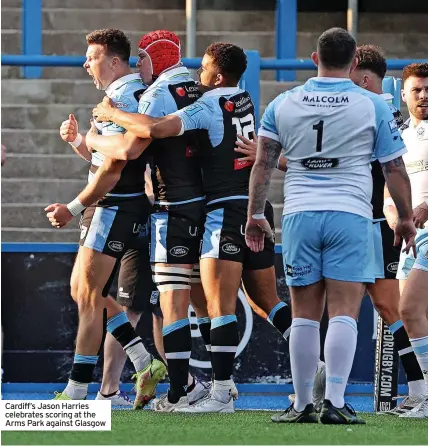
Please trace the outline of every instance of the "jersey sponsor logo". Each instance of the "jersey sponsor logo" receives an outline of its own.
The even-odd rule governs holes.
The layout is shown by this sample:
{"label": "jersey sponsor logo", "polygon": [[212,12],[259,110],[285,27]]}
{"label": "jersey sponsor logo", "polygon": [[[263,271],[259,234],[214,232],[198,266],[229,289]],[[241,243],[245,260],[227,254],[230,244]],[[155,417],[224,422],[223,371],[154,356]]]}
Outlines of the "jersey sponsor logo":
{"label": "jersey sponsor logo", "polygon": [[397,131],[398,130],[398,126],[396,120],[394,119],[388,122],[391,133],[393,133]]}
{"label": "jersey sponsor logo", "polygon": [[345,96],[337,97],[339,96],[310,96],[308,95],[303,97],[303,102],[311,106],[325,106],[323,105],[338,106],[344,104],[349,104],[349,97]]}
{"label": "jersey sponsor logo", "polygon": [[396,273],[398,269],[398,262],[392,262],[387,265],[387,271],[389,271],[391,273]]}
{"label": "jersey sponsor logo", "polygon": [[184,97],[186,93],[185,89],[183,87],[179,87],[176,89],[176,93],[181,97]]}
{"label": "jersey sponsor logo", "polygon": [[115,102],[115,107],[118,108],[127,108],[128,106],[129,105],[123,102]]}
{"label": "jersey sponsor logo", "polygon": [[240,251],[240,247],[235,245],[235,244],[229,242],[225,244],[221,248],[224,253],[234,255],[239,253]]}
{"label": "jersey sponsor logo", "polygon": [[247,167],[251,167],[253,164],[253,162],[248,160],[244,160],[236,159],[234,161],[234,170],[239,170]]}
{"label": "jersey sponsor logo", "polygon": [[170,249],[169,252],[173,257],[183,257],[188,254],[189,250],[190,249],[184,246],[177,246]]}
{"label": "jersey sponsor logo", "polygon": [[309,170],[323,169],[330,168],[334,168],[338,166],[340,161],[336,158],[308,158],[301,161],[301,165],[305,168]]}
{"label": "jersey sponsor logo", "polygon": [[419,127],[416,133],[417,137],[421,140],[424,139],[425,133],[425,128],[423,127]]}
{"label": "jersey sponsor logo", "polygon": [[119,241],[110,241],[108,244],[109,249],[115,252],[120,252],[122,251],[124,247],[124,243]]}
{"label": "jersey sponsor logo", "polygon": [[196,103],[193,104],[187,107],[183,110],[188,116],[192,116],[202,111],[203,111],[203,107],[200,105]]}
{"label": "jersey sponsor logo", "polygon": [[235,108],[235,104],[234,103],[230,101],[226,101],[224,105],[225,110],[229,112],[233,112],[234,108]]}

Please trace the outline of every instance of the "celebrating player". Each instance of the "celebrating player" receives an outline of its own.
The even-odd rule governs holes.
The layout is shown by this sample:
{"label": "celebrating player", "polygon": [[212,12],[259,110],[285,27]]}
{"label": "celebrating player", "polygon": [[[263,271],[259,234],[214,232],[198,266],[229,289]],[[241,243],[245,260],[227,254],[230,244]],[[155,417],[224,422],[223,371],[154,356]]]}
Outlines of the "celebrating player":
{"label": "celebrating player", "polygon": [[354,85],[348,75],[357,65],[355,40],[345,30],[334,28],[323,33],[318,40],[317,52],[311,55],[318,68],[318,77],[310,79],[302,86],[281,94],[269,104],[262,119],[256,163],[251,174],[250,197],[246,235],[247,243],[255,253],[264,249],[265,240],[270,234],[269,226],[263,215],[271,174],[276,165],[282,148],[288,161],[284,187],[283,246],[284,266],[292,300],[293,320],[290,337],[291,367],[296,400],[282,415],[273,417],[273,421],[314,423],[318,421],[312,402],[313,381],[320,353],[319,322],[324,310],[326,295],[330,321],[324,348],[326,367],[326,393],[320,417],[322,424],[359,424],[364,423],[344,401],[344,393],[354,357],[357,339],[357,318],[366,283],[374,283],[373,264],[372,208],[370,203],[372,192],[370,162],[374,151],[381,164],[388,184],[398,206],[399,217],[395,230],[397,242],[404,236],[407,251],[413,247],[415,232],[412,216],[409,181],[401,157],[406,152],[388,104],[378,96]]}

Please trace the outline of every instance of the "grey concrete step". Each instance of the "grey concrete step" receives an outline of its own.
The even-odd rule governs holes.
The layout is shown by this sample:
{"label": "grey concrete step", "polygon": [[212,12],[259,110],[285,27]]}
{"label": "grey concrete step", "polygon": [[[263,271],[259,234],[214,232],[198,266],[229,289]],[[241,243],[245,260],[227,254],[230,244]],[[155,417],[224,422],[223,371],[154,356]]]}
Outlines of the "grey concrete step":
{"label": "grey concrete step", "polygon": [[7,79],[3,81],[1,86],[2,102],[4,104],[24,103],[33,104],[50,104],[54,103],[69,104],[96,104],[103,98],[104,93],[96,89],[92,80],[88,76],[87,80],[65,79],[50,80],[42,79],[30,79],[26,80],[16,79]]}
{"label": "grey concrete step", "polygon": [[18,153],[23,153],[36,154],[34,153],[59,154],[72,153],[72,148],[67,144],[63,142],[60,138],[58,129],[41,130],[25,129],[2,129],[2,143],[11,151]]}
{"label": "grey concrete step", "polygon": [[[73,153],[74,154],[59,154],[55,155],[49,154],[31,154],[7,153],[7,162],[2,168],[2,178],[25,178],[30,177],[45,178],[54,177],[58,179],[80,179],[85,180],[88,176],[89,163]],[[69,153],[68,147],[63,148]]]}
{"label": "grey concrete step", "polygon": [[[2,204],[2,227],[25,228],[30,228],[53,229],[49,221],[46,216],[44,209],[47,205],[40,203],[35,203],[31,204],[25,203],[11,203],[7,204]],[[69,223],[65,229],[78,229],[79,218],[75,217],[72,222]]]}
{"label": "grey concrete step", "polygon": [[[133,30],[142,33],[157,29],[167,29],[184,31],[186,27],[186,17],[184,9],[173,10],[149,9],[117,9],[117,4],[115,9],[95,9],[51,8],[43,8],[43,29],[47,31],[52,30],[90,30],[113,27],[123,30]],[[265,31],[273,28],[275,19],[273,11],[207,11],[199,10],[197,14],[197,29],[207,31],[244,31],[250,29],[254,31]],[[2,8],[2,17],[3,29],[20,29],[20,22],[21,12],[20,8]]]}
{"label": "grey concrete step", "polygon": [[19,228],[11,227],[9,228],[2,228],[2,242],[37,242],[41,243],[46,242],[71,243],[77,243],[79,240],[79,230],[75,229],[51,229]]}
{"label": "grey concrete step", "polygon": [[46,203],[46,205],[57,202],[63,203],[67,203],[74,199],[79,192],[83,189],[87,181],[76,179],[64,179],[60,180],[55,178],[2,178],[2,186],[1,191],[2,199],[2,203],[20,203],[24,202],[29,203]]}
{"label": "grey concrete step", "polygon": [[89,129],[89,121],[92,115],[93,105],[89,105],[83,104],[70,106],[61,104],[40,105],[36,104],[20,104],[16,105],[2,105],[2,127],[12,129],[22,128],[29,129],[58,129],[63,121],[68,119],[69,113],[74,113],[79,123],[79,131],[85,129]]}

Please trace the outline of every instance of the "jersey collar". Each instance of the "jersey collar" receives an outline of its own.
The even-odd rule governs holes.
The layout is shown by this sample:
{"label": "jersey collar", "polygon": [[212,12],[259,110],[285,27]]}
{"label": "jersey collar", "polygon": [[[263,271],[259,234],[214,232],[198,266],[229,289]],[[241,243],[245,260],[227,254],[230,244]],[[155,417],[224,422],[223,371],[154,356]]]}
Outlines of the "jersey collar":
{"label": "jersey collar", "polygon": [[211,90],[205,93],[204,94],[205,97],[212,96],[223,96],[232,95],[237,93],[241,90],[240,89],[237,85],[237,87],[222,87]]}
{"label": "jersey collar", "polygon": [[161,74],[149,87],[149,89],[154,89],[161,82],[176,76],[190,76],[190,74],[187,68],[182,66],[180,67],[174,68],[166,71]]}
{"label": "jersey collar", "polygon": [[118,79],[113,82],[106,88],[105,92],[107,96],[111,96],[114,90],[118,89],[119,88],[126,83],[133,80],[141,80],[140,74],[138,73],[133,73],[124,76]]}
{"label": "jersey collar", "polygon": [[313,77],[308,80],[311,81],[326,83],[337,83],[348,82],[352,82],[351,79],[347,78],[327,77],[320,77],[316,76],[318,77]]}

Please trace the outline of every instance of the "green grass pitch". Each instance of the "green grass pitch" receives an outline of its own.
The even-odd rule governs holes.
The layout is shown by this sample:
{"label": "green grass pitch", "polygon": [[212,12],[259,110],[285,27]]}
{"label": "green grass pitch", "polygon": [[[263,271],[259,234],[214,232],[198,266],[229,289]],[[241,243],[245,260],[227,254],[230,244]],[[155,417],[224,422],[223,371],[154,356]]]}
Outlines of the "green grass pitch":
{"label": "green grass pitch", "polygon": [[361,426],[334,426],[298,424],[288,425],[271,423],[270,418],[273,412],[251,411],[239,411],[234,414],[206,414],[202,415],[184,414],[161,414],[148,411],[113,411],[112,416],[112,432],[2,432],[2,445],[23,444],[66,445],[95,445],[124,444],[128,445],[149,444],[266,444],[423,444],[428,442],[428,420],[410,420],[384,415],[363,414],[368,424]]}

